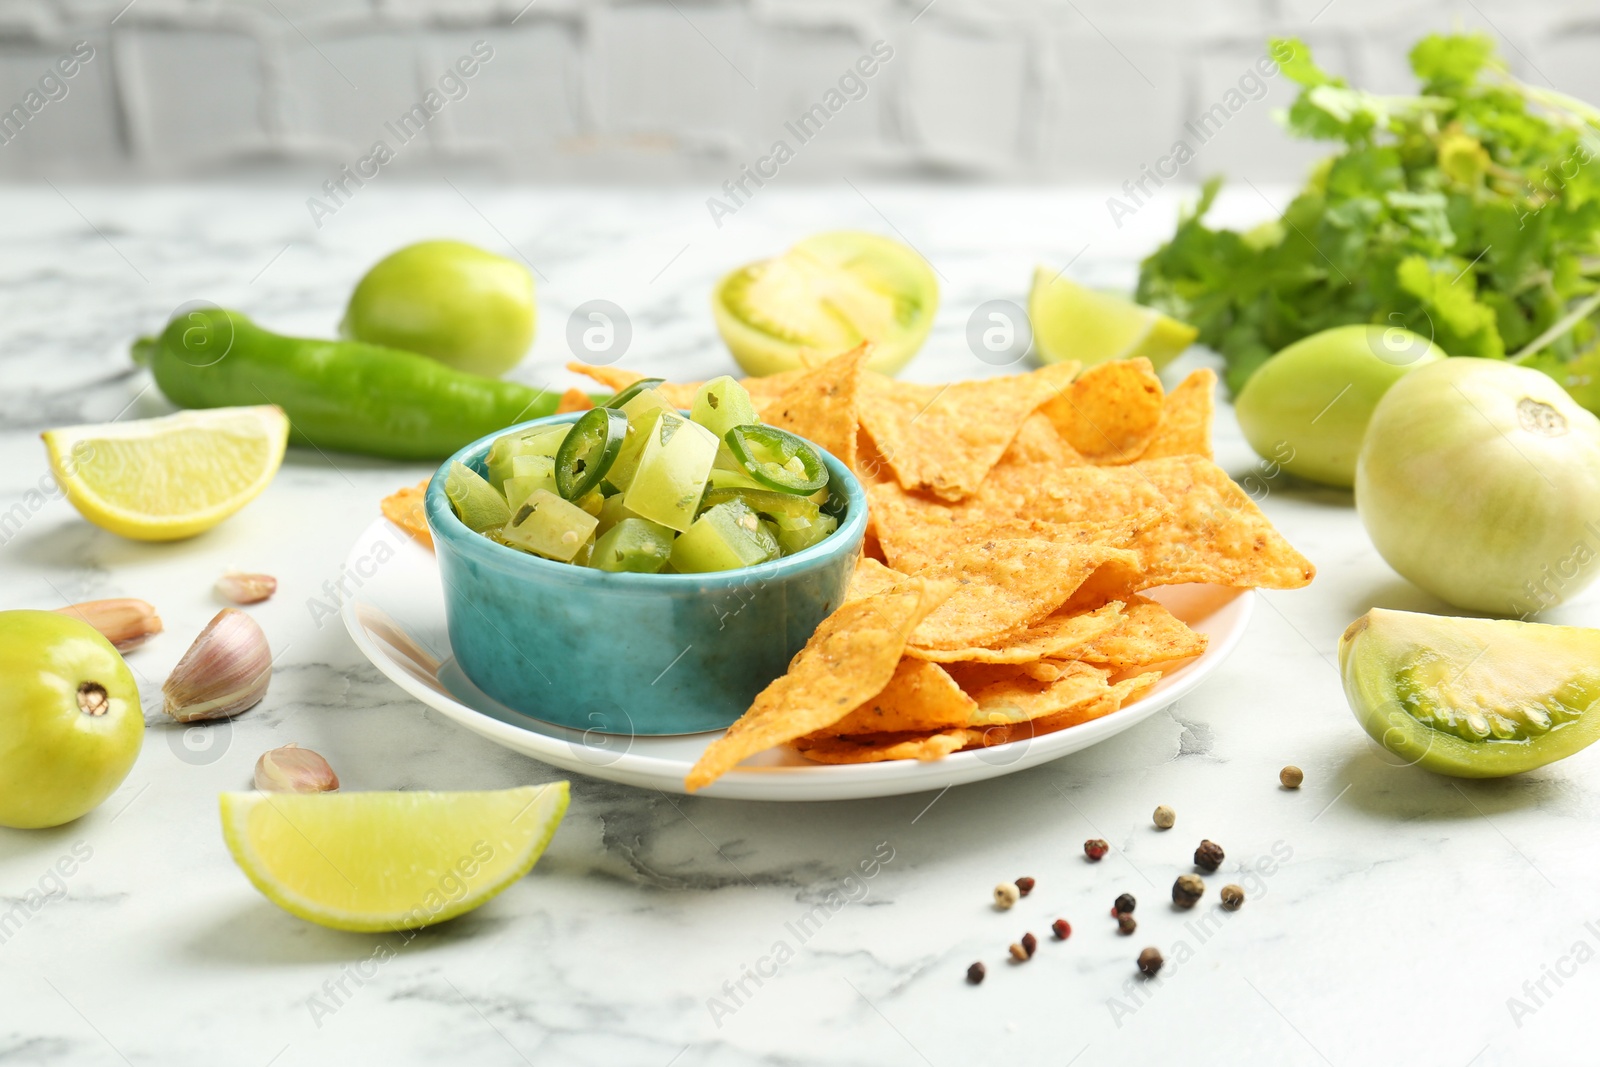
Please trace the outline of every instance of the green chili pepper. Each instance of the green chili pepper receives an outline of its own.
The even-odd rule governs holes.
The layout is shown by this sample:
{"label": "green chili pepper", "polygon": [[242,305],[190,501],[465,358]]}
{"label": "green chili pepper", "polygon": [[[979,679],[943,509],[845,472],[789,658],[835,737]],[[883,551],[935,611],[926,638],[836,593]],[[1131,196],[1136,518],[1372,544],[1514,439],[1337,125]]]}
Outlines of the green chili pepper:
{"label": "green chili pepper", "polygon": [[576,421],[562,442],[555,458],[555,476],[559,495],[568,500],[577,500],[597,487],[616,461],[628,428],[628,419],[622,412],[608,407],[596,407],[588,410]]}
{"label": "green chili pepper", "polygon": [[179,407],[198,408],[275,404],[284,409],[291,423],[291,440],[323,448],[401,459],[437,459],[510,424],[554,414],[559,393],[459,372],[421,355],[360,342],[294,338],[264,330],[239,313],[210,307],[175,317],[158,337],[143,338],[133,346],[134,361],[148,366],[165,397]]}
{"label": "green chili pepper", "polygon": [[647,389],[653,388],[658,385],[664,384],[665,380],[660,378],[643,378],[632,383],[604,402],[603,406],[607,408],[620,408],[637,395]]}
{"label": "green chili pepper", "polygon": [[789,494],[808,495],[826,487],[829,481],[829,473],[816,449],[803,439],[786,431],[768,425],[744,425],[731,428],[724,437],[729,449],[751,478],[771,489]]}

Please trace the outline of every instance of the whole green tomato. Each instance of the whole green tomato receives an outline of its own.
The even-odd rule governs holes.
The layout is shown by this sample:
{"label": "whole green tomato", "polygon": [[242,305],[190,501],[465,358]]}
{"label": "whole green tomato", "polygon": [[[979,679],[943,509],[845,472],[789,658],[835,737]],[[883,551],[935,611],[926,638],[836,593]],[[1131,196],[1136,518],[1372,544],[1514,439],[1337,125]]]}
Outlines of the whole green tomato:
{"label": "whole green tomato", "polygon": [[1489,614],[1523,617],[1570,599],[1600,574],[1600,422],[1576,403],[1554,380],[1539,372],[1501,360],[1453,357],[1409,373],[1384,396],[1373,416],[1356,466],[1355,504],[1376,550],[1403,577],[1456,607]]}
{"label": "whole green tomato", "polygon": [[21,828],[43,828],[70,822],[98,806],[122,783],[140,752],[144,726],[138,689],[126,663],[106,638],[82,621],[50,612],[19,610],[0,612],[0,825]]}
{"label": "whole green tomato", "polygon": [[1366,429],[1379,400],[1392,385],[1415,368],[1445,358],[1446,354],[1430,341],[1403,328],[1358,324],[1324,330],[1290,345],[1269,359],[1252,375],[1235,400],[1236,415],[1247,440],[1261,456],[1276,460],[1289,474],[1344,489],[1354,485],[1356,461]]}
{"label": "whole green tomato", "polygon": [[534,340],[537,318],[533,277],[522,264],[459,241],[439,240],[412,244],[387,256],[370,269],[353,291],[340,330],[348,338],[424,354],[456,369],[485,376],[499,376],[519,362]]}

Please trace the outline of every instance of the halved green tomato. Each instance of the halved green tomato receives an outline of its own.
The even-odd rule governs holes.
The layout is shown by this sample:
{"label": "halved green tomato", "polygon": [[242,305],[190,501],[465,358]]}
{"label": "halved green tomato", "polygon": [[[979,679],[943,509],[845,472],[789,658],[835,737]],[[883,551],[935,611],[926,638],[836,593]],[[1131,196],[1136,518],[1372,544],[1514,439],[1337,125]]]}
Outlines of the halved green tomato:
{"label": "halved green tomato", "polygon": [[598,487],[602,479],[616,461],[628,428],[628,418],[621,411],[606,407],[596,407],[588,410],[575,422],[563,441],[555,459],[555,478],[561,496],[569,500],[576,500]]}
{"label": "halved green tomato", "polygon": [[765,487],[780,492],[806,496],[828,487],[829,473],[819,453],[804,439],[775,427],[757,424],[733,427],[723,438],[730,451],[750,477]]}
{"label": "halved green tomato", "polygon": [[1600,736],[1600,630],[1503,620],[1453,618],[1375,608],[1348,628],[1339,643],[1339,664],[1348,701],[1364,730],[1403,762],[1457,777],[1498,777],[1526,771],[1572,755]]}
{"label": "halved green tomato", "polygon": [[875,345],[867,366],[884,374],[895,374],[916,354],[931,330],[939,299],[937,279],[925,260],[916,251],[892,239],[869,233],[839,231],[815,235],[800,242],[783,255],[740,267],[723,278],[712,293],[714,319],[734,358],[748,374],[763,376],[803,366],[802,354],[828,358],[868,340]]}

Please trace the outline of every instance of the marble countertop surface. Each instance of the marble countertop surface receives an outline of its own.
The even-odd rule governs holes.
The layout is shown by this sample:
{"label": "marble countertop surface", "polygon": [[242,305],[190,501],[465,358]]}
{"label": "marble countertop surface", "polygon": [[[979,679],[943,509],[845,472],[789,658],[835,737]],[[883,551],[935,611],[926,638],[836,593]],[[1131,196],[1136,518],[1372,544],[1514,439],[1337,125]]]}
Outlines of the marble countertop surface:
{"label": "marble countertop surface", "polygon": [[[1264,593],[1241,646],[1196,693],[1104,744],[1023,773],[942,793],[804,806],[687,799],[575,777],[571,809],[550,850],[530,875],[474,914],[411,938],[333,933],[286,915],[257,894],[231,860],[220,836],[215,795],[246,786],[259,753],[292,740],[326,754],[350,789],[481,789],[551,781],[557,772],[460,729],[407,697],[362,658],[339,624],[310,609],[383,496],[429,468],[293,449],[269,491],[220,528],[182,544],[132,544],[87,525],[52,487],[37,433],[48,426],[168,411],[125,347],[192,299],[239,308],[281,331],[331,332],[351,283],[380,254],[414,239],[451,235],[524,258],[538,271],[541,332],[517,378],[568,385],[566,323],[578,304],[606,298],[626,310],[634,336],[622,364],[693,379],[733,369],[708,315],[708,290],[722,271],[823,228],[866,228],[899,235],[924,253],[940,275],[944,299],[932,340],[906,376],[930,380],[997,373],[966,349],[967,317],[986,299],[1022,301],[1036,261],[1096,284],[1126,284],[1175,217],[1170,194],[1113,225],[1101,191],[850,186],[766,188],[718,228],[697,190],[642,192],[481,187],[460,183],[366,188],[315,229],[301,187],[13,187],[0,192],[0,513],[26,512],[0,538],[0,608],[41,607],[122,594],[154,601],[168,631],[130,656],[150,724],[138,763],[119,791],[87,818],[50,832],[0,831],[0,1065],[595,1064],[1079,1064],[1487,1065],[1583,1060],[1594,1039],[1587,1002],[1600,991],[1600,910],[1592,888],[1600,866],[1600,748],[1512,781],[1458,782],[1391,765],[1354,723],[1333,659],[1339,633],[1371,605],[1438,611],[1374,554],[1345,493],[1267,480],[1263,508],[1321,570],[1308,590]],[[202,745],[159,715],[159,683],[217,607],[210,586],[229,567],[276,574],[279,594],[254,609],[280,659],[268,699]],[[1227,848],[1226,873],[1250,890],[1242,911],[1173,911],[1167,890],[1202,836]],[[1023,966],[1006,965],[1006,944],[1062,915],[1076,931]],[[1218,420],[1219,462],[1242,480],[1256,464],[1226,408]],[[1222,215],[1246,223],[1270,214],[1270,189],[1223,199]],[[993,884],[1026,874],[1039,886],[1008,914],[991,908]],[[1108,909],[1122,891],[1140,898],[1138,933],[1118,937]],[[1589,594],[1546,619],[1600,626],[1600,600]],[[1152,944],[1170,961],[1159,982],[1137,981],[1133,957]],[[1113,855],[1091,866],[1080,849],[1088,837],[1109,839]],[[1280,790],[1276,773],[1287,762],[1305,768],[1303,789]],[[1155,805],[1177,809],[1175,830],[1152,829]],[[990,968],[980,988],[962,979],[979,958]]]}

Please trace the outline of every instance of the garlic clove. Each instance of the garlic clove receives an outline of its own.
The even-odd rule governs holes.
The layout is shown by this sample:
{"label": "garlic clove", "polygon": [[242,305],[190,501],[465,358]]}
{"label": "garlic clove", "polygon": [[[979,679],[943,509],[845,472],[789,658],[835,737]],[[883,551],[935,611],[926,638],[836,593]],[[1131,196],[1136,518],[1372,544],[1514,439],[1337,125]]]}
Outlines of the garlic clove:
{"label": "garlic clove", "polygon": [[290,743],[262,754],[255,767],[254,782],[256,789],[266,792],[312,793],[336,791],[339,787],[338,777],[324,758],[314,751]]}
{"label": "garlic clove", "polygon": [[250,709],[265,696],[272,671],[272,660],[266,637],[254,619],[237,609],[226,608],[219,612],[199,635],[163,685],[166,714],[180,722],[228,718]]}
{"label": "garlic clove", "polygon": [[258,603],[271,597],[277,588],[277,580],[270,575],[235,572],[227,572],[215,584],[215,591],[221,598],[234,604],[243,605]]}
{"label": "garlic clove", "polygon": [[119,652],[129,651],[143,644],[150,636],[162,632],[163,625],[153,606],[144,600],[133,598],[113,598],[80,603],[54,610],[56,613],[79,619],[92,627],[108,639]]}

